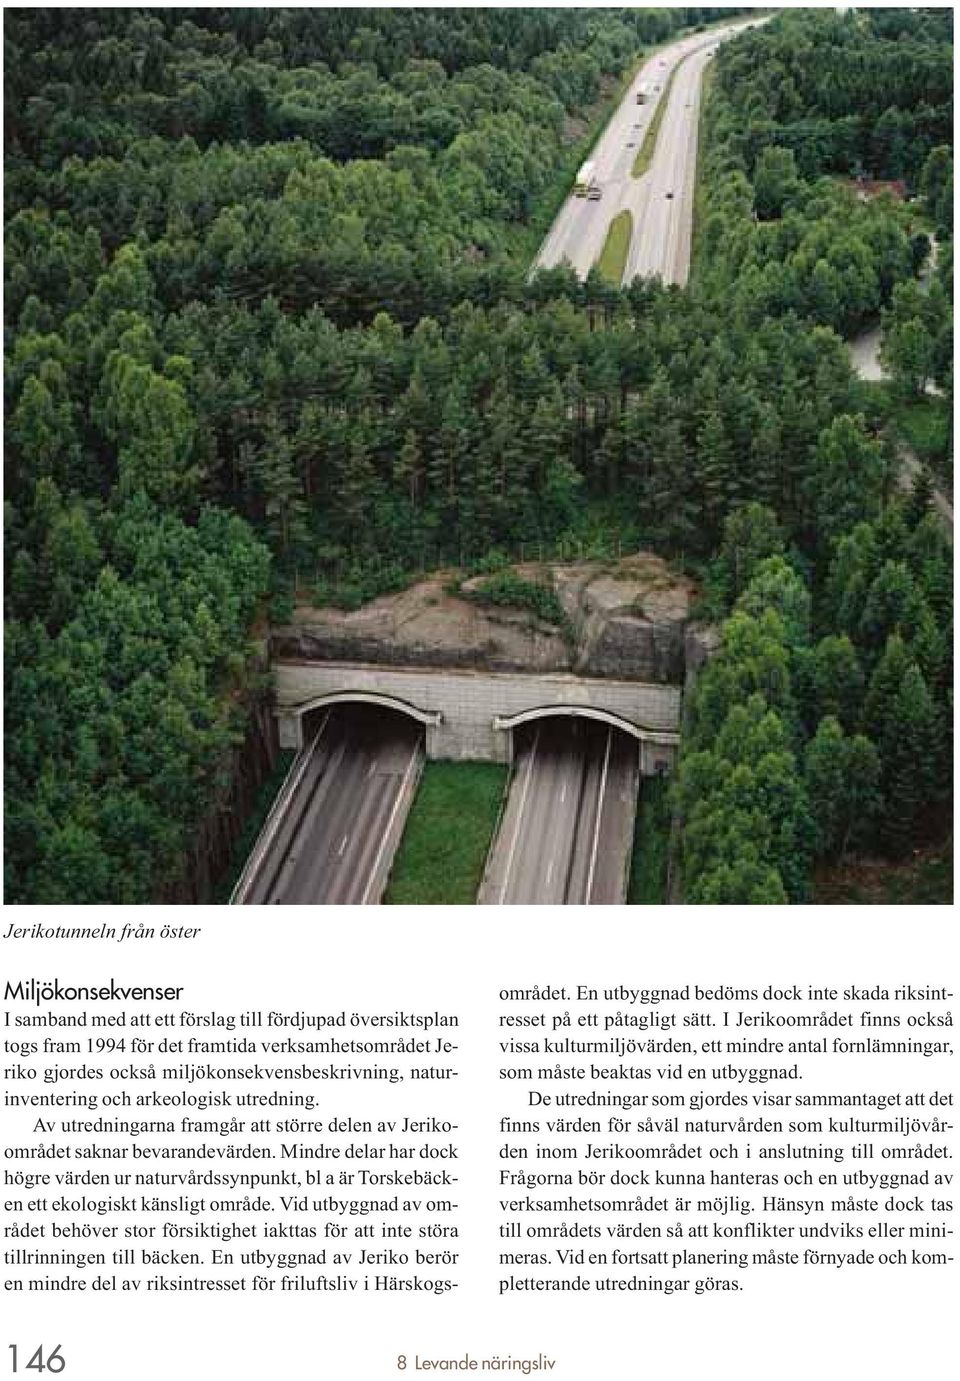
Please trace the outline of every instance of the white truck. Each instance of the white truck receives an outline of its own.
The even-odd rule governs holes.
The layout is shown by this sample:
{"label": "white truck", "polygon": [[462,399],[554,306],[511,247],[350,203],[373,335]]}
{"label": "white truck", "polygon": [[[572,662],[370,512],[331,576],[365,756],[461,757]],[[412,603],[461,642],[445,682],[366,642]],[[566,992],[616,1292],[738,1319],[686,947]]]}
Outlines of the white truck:
{"label": "white truck", "polygon": [[599,199],[602,195],[602,191],[596,181],[596,164],[594,160],[587,160],[578,171],[574,187],[574,195],[586,198],[593,200]]}

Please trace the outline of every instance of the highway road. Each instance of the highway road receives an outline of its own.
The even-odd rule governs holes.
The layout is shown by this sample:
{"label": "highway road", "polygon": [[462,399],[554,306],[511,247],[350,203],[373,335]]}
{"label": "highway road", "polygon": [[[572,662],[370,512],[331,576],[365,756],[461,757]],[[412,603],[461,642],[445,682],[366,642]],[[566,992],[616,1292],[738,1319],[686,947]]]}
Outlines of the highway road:
{"label": "highway road", "polygon": [[632,844],[639,772],[638,744],[629,736],[598,722],[570,717],[547,718],[526,732],[518,744],[515,770],[497,838],[490,854],[478,900],[482,904],[622,904],[625,899],[625,880]]}
{"label": "highway road", "polygon": [[[533,268],[557,266],[566,259],[583,279],[602,253],[611,221],[621,210],[631,211],[633,232],[622,284],[627,285],[635,276],[659,277],[666,283],[685,284],[689,273],[702,74],[715,47],[756,20],[748,21],[689,36],[659,50],[641,67],[590,156],[597,164],[597,180],[604,193],[597,202],[571,194],[560,210],[536,258]],[[659,102],[666,97],[668,103],[661,121],[652,163],[640,179],[632,176],[633,165]],[[636,96],[641,83],[661,87],[645,104],[637,105]]]}
{"label": "highway road", "polygon": [[321,721],[315,737],[299,756],[252,852],[232,899],[233,905],[295,904],[378,904],[417,784],[424,754],[422,725],[403,715],[360,705],[333,707]]}

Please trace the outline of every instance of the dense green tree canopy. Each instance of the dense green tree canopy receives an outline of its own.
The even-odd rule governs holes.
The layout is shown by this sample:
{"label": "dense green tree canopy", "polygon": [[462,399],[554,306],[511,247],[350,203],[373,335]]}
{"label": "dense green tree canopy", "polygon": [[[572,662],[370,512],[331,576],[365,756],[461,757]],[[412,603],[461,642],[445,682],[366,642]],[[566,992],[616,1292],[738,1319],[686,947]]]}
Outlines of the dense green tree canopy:
{"label": "dense green tree canopy", "polygon": [[[802,901],[813,857],[879,841],[901,851],[926,827],[925,794],[942,800],[951,674],[951,558],[922,495],[899,505],[879,410],[852,373],[842,336],[883,313],[887,356],[903,396],[952,385],[950,35],[948,11],[790,12],[720,48],[709,112],[695,273],[687,291],[639,281],[623,292],[562,268],[527,276],[537,243],[638,50],[716,14],[710,9],[20,10],[7,14],[6,270],[8,882],[11,900],[147,900],[178,868],[238,731],[231,706],[251,624],[268,589],[358,601],[426,564],[472,561],[557,540],[573,551],[611,532],[705,572],[705,604],[726,621],[721,651],[696,690],[678,789],[688,830],[682,871],[692,901]],[[855,194],[862,174],[904,179],[917,205]],[[847,796],[824,763],[833,747],[851,758]],[[886,819],[897,791],[915,803],[894,832]],[[925,777],[894,742],[937,755]]]}

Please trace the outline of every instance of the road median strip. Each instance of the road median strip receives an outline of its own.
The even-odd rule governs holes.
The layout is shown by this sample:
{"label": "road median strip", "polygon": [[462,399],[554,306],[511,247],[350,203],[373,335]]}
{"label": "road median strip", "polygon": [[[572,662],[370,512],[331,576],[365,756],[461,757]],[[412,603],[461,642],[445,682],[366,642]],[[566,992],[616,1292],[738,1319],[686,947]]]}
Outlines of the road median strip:
{"label": "road median strip", "polygon": [[504,765],[487,762],[428,761],[424,766],[417,793],[392,868],[384,900],[389,905],[474,904],[484,865],[498,818],[508,770]]}
{"label": "road median strip", "polygon": [[659,98],[654,114],[635,159],[631,176],[636,179],[648,171],[654,156],[659,131],[671,92],[674,79],[679,69],[687,59],[686,55],[676,63]]}
{"label": "road median strip", "polygon": [[626,267],[633,231],[633,218],[630,210],[624,209],[617,214],[610,223],[605,244],[596,265],[601,275],[608,281],[619,287]]}

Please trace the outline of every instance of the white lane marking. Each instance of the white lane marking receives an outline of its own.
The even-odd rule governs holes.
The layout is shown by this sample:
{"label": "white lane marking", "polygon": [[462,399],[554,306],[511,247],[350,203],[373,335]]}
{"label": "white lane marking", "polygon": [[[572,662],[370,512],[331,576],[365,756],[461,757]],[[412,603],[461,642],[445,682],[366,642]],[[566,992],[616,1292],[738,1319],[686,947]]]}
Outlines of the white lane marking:
{"label": "white lane marking", "polygon": [[[592,158],[597,162],[601,180],[607,183],[601,205],[578,198],[571,192],[561,207],[532,264],[531,271],[567,258],[581,277],[585,277],[589,268],[599,256],[611,221],[619,210],[630,206],[629,198],[625,200],[625,188],[618,186],[617,162],[623,152],[622,145],[625,132],[637,118],[650,122],[664,93],[657,93],[655,100],[646,102],[638,111],[636,104],[636,89],[644,80],[655,80],[665,86],[672,72],[691,54],[719,41],[725,30],[715,30],[697,37],[695,41],[679,41],[666,49],[662,68],[657,58],[648,60],[624,95],[611,120],[592,151]],[[628,188],[631,179],[622,179]]]}
{"label": "white lane marking", "polygon": [[546,880],[546,886],[549,887],[552,877],[555,860],[551,859],[547,869]]}
{"label": "white lane marking", "polygon": [[348,840],[349,835],[345,834],[342,840],[339,848],[337,856],[342,857],[346,847]]}
{"label": "white lane marking", "polygon": [[504,903],[517,845],[531,779],[533,774],[533,767],[537,749],[540,731],[539,724],[535,733],[529,757],[529,764],[518,810],[517,821],[509,852],[498,904]]}
{"label": "white lane marking", "polygon": [[[663,252],[663,232],[657,232],[655,208],[643,200],[644,193],[635,193],[632,200],[629,196],[623,204],[634,210],[635,228],[623,281],[625,285],[635,278],[659,275],[669,282],[667,258]],[[704,68],[710,59],[706,50],[730,39],[743,30],[744,25],[733,25],[702,35],[691,45],[678,44],[668,66],[661,76],[668,80],[671,70],[677,71],[689,57],[695,57],[700,65],[696,75],[691,137],[696,148],[701,88]],[[689,276],[689,248],[687,241],[692,231],[692,207],[688,216],[685,208],[680,255],[686,259],[686,274],[676,280],[683,281]],[[655,158],[648,172],[634,182],[640,187],[661,170],[661,164]],[[666,127],[671,124],[666,108],[660,136],[665,136]],[[694,190],[692,185],[687,189],[686,202],[688,207]],[[657,101],[644,108],[655,113]],[[647,75],[644,67],[641,80]]]}
{"label": "white lane marking", "polygon": [[303,756],[298,769],[296,761],[291,768],[290,776],[281,789],[269,813],[262,832],[257,841],[228,904],[242,904],[252,885],[276,833],[324,734],[330,715],[329,709],[325,714],[311,746]]}
{"label": "white lane marking", "polygon": [[609,759],[612,740],[612,727],[608,732],[600,784],[590,863],[588,873],[584,904],[590,904],[592,890],[595,871],[604,796],[608,771]]}
{"label": "white lane marking", "polygon": [[565,779],[564,781],[561,790],[560,802],[561,804],[565,801],[567,792],[567,784]]}
{"label": "white lane marking", "polygon": [[410,775],[421,754],[421,742],[418,738],[402,778],[393,807],[382,836],[381,842],[360,901],[361,906],[367,904],[370,893],[377,876],[396,816],[403,802]]}

